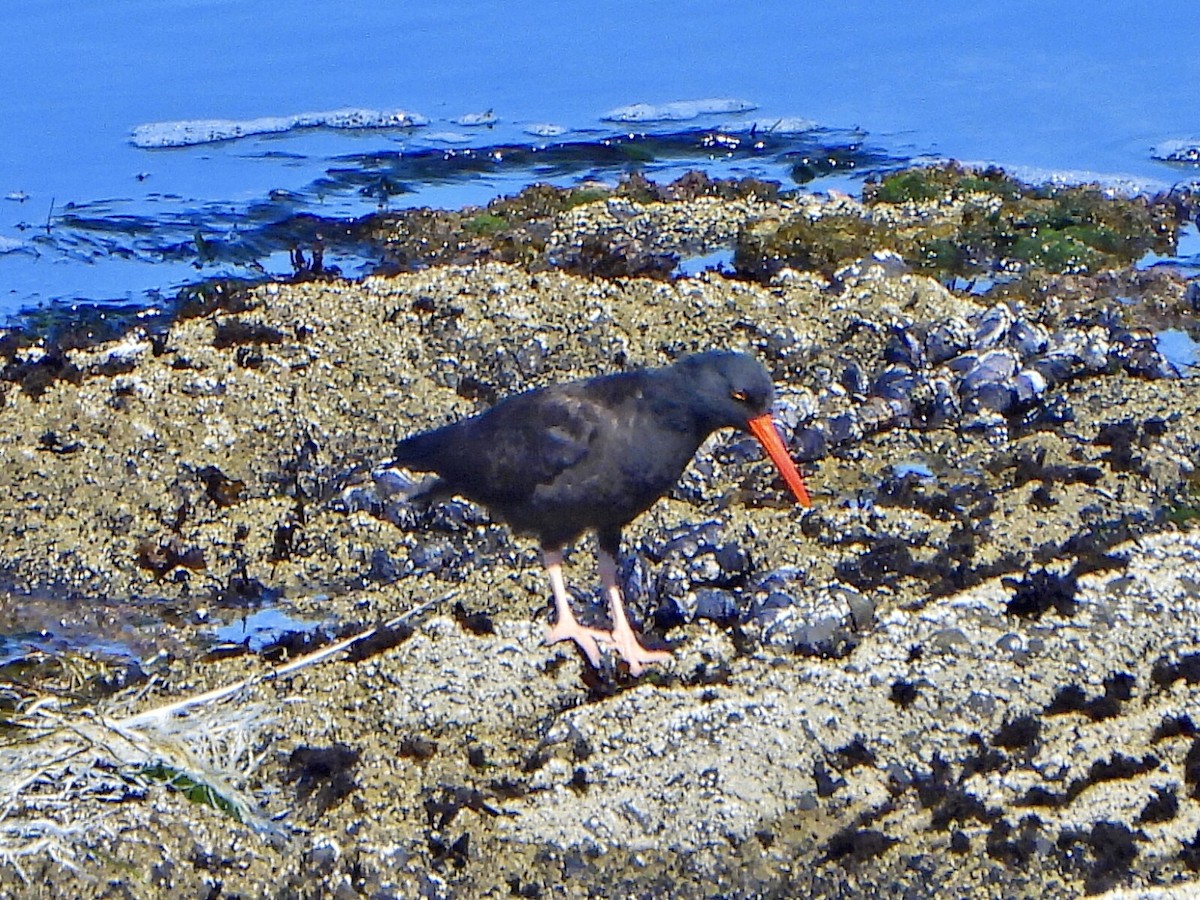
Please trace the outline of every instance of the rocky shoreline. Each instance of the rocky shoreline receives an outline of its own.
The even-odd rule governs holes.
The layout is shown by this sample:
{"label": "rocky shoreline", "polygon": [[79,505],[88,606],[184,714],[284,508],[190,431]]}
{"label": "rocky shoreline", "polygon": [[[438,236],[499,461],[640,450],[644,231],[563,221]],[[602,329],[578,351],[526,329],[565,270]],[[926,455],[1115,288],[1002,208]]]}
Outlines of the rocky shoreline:
{"label": "rocky shoreline", "polygon": [[[1066,896],[1192,883],[1200,870],[1200,735],[1192,718],[1200,672],[1195,463],[1200,454],[1200,392],[1154,351],[1154,328],[1195,326],[1196,285],[1181,275],[1114,269],[1037,275],[1005,293],[953,292],[894,253],[805,268],[777,243],[799,217],[887,218],[850,199],[750,195],[600,198],[555,212],[540,239],[552,257],[657,259],[743,240],[775,260],[755,279],[559,270],[532,260],[487,258],[354,282],[324,276],[261,286],[166,329],[81,348],[10,348],[0,418],[0,549],[6,583],[4,634],[54,633],[5,667],[0,767],[0,896],[657,896]],[[814,510],[792,508],[766,466],[736,434],[714,436],[675,492],[628,529],[626,574],[635,611],[677,659],[637,681],[612,667],[593,673],[570,649],[540,645],[548,594],[534,549],[459,500],[422,512],[396,505],[386,493],[388,449],[404,434],[480,409],[512,390],[671,358],[709,346],[750,350],[773,371],[789,438],[814,488]],[[268,607],[307,625],[260,646],[213,631]],[[279,665],[427,604],[429,609],[321,661],[278,674]],[[897,198],[888,222],[963,221],[960,205]],[[245,688],[174,715],[153,711],[246,678]],[[568,557],[571,584],[593,584],[590,547]],[[931,341],[966,329],[965,345],[934,361]],[[1036,393],[1019,394],[1017,377],[1044,375]],[[1042,341],[1026,354],[1015,322]]]}

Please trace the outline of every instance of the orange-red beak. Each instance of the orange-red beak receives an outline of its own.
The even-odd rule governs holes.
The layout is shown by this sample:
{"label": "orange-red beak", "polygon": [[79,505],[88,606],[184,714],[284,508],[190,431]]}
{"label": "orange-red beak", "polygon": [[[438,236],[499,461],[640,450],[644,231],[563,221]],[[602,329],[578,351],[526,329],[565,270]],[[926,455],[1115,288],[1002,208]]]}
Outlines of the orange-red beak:
{"label": "orange-red beak", "polygon": [[769,413],[749,419],[747,424],[750,431],[759,441],[802,506],[809,507],[811,502],[803,479],[790,457]]}

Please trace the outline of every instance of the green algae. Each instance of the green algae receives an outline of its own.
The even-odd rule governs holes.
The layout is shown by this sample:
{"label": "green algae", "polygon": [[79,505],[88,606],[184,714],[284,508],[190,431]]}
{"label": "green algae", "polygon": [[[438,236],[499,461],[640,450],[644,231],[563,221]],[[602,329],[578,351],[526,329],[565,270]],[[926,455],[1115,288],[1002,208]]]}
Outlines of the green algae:
{"label": "green algae", "polygon": [[599,188],[582,188],[573,190],[569,193],[566,199],[566,208],[572,208],[594,202],[608,197],[611,192],[607,190]]}
{"label": "green algae", "polygon": [[464,228],[468,233],[478,235],[492,235],[501,231],[509,224],[504,217],[488,213],[482,213],[464,223]]}
{"label": "green algae", "polygon": [[238,804],[224,795],[210,784],[198,780],[190,775],[164,762],[138,768],[136,773],[150,780],[163,783],[171,790],[179,793],[191,803],[209,807],[223,813],[239,823],[244,821],[242,810]]}
{"label": "green algae", "polygon": [[775,230],[763,232],[752,229],[743,230],[735,247],[734,266],[739,273],[765,280],[781,268],[785,267],[830,273],[844,262],[861,257],[863,248],[882,249],[893,249],[887,229],[876,225],[863,217],[851,214],[832,214],[815,218],[804,215],[794,217]]}
{"label": "green algae", "polygon": [[994,195],[1009,201],[1021,197],[1022,185],[999,168],[991,167],[980,170],[967,169],[955,164],[915,168],[900,172],[864,186],[864,202],[898,204],[948,198],[952,199],[975,194]]}
{"label": "green algae", "polygon": [[734,261],[740,274],[759,280],[768,279],[783,266],[814,270],[830,276],[840,267],[882,250],[894,251],[917,272],[944,279],[985,275],[1000,271],[1088,274],[1129,266],[1150,251],[1165,255],[1174,252],[1181,215],[1169,197],[1118,197],[1096,185],[1026,185],[998,168],[972,169],[955,164],[905,170],[863,187],[863,214],[837,213],[816,218],[801,214],[774,227],[746,229],[738,243]]}
{"label": "green algae", "polygon": [[1049,229],[1045,232],[1019,235],[1010,247],[1011,258],[1025,261],[1034,266],[1054,272],[1070,273],[1095,271],[1103,265],[1103,253],[1082,237],[1067,229],[1059,230]]}
{"label": "green algae", "polygon": [[[624,235],[596,236],[584,252],[554,256],[551,244],[558,217],[584,205],[614,198],[636,204],[679,203],[705,196],[727,200],[748,199],[772,203],[780,198],[780,185],[755,179],[713,179],[699,172],[689,172],[672,183],[660,185],[634,171],[612,187],[589,182],[573,187],[559,187],[542,183],[532,185],[513,195],[494,199],[484,207],[471,207],[456,211],[423,208],[376,214],[357,221],[349,230],[354,240],[374,248],[385,272],[411,271],[437,265],[462,264],[485,260],[517,264],[540,272],[554,267],[604,277],[647,275],[665,278],[675,267],[630,246]],[[596,257],[604,260],[604,265],[594,265]]]}

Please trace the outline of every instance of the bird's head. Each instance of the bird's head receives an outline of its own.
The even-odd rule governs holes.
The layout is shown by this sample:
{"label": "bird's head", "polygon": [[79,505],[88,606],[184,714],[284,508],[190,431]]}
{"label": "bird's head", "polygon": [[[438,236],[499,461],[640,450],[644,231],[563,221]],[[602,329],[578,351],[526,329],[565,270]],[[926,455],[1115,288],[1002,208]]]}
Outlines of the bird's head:
{"label": "bird's head", "polygon": [[734,427],[751,432],[760,442],[801,504],[809,507],[810,500],[802,478],[789,456],[769,413],[774,396],[773,384],[767,371],[757,360],[747,354],[728,351],[710,351],[683,358],[675,367],[685,384],[691,399],[692,408],[711,431],[721,427]]}
{"label": "bird's head", "polygon": [[768,412],[774,399],[774,388],[769,374],[757,360],[747,354],[727,351],[710,351],[689,356],[679,361],[675,367],[683,377],[695,410],[711,428],[733,427],[745,430],[749,421]]}

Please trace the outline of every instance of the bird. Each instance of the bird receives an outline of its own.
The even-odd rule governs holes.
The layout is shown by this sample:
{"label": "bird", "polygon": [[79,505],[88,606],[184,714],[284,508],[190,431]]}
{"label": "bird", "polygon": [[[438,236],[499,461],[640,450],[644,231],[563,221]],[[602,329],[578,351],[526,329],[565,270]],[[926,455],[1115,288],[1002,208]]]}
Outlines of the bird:
{"label": "bird", "polygon": [[[667,366],[635,369],[537,388],[506,397],[484,412],[398,441],[390,464],[436,475],[421,496],[436,499],[457,495],[481,505],[516,533],[538,539],[555,604],[556,620],[546,634],[545,644],[572,640],[595,669],[601,667],[601,645],[612,649],[627,663],[630,674],[639,676],[648,665],[670,660],[670,652],[645,648],[629,621],[617,575],[622,529],[667,493],[677,482],[703,441],[716,430],[730,427],[748,431],[758,439],[801,505],[811,505],[803,478],[792,461],[769,413],[775,395],[771,377],[761,363],[743,351],[712,350],[688,355]],[[599,577],[611,620],[611,632],[581,625],[571,608],[562,570],[564,548],[589,531],[596,533]]]}

